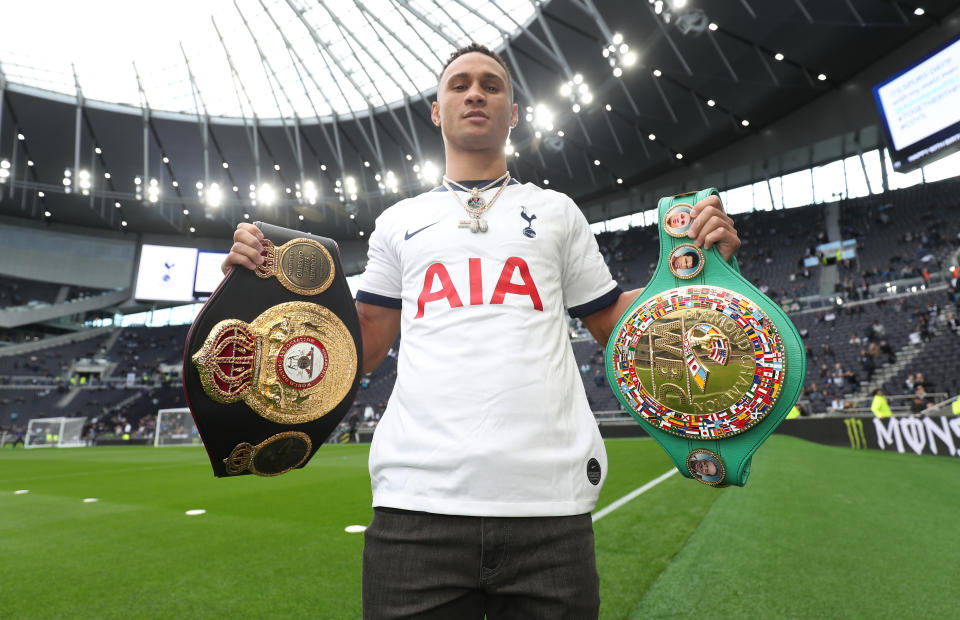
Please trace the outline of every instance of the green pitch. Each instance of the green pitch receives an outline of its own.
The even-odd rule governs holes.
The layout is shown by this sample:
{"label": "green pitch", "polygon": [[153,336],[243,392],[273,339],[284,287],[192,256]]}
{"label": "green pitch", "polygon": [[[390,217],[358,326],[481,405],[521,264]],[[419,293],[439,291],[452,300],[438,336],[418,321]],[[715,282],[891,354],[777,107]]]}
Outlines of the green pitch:
{"label": "green pitch", "polygon": [[[275,478],[213,479],[205,453],[199,448],[103,448],[0,451],[0,609],[4,618],[263,617],[359,618],[361,534],[346,534],[346,525],[367,525],[371,512],[366,446],[324,446],[306,468]],[[956,613],[953,594],[960,539],[955,523],[960,510],[960,460],[829,448],[778,435],[758,452],[749,484],[744,489],[712,489],[675,475],[595,523],[603,618],[654,617],[945,617]],[[650,440],[609,440],[610,473],[600,501],[600,508],[671,469],[665,454]],[[186,516],[190,509],[205,509],[205,515]]]}

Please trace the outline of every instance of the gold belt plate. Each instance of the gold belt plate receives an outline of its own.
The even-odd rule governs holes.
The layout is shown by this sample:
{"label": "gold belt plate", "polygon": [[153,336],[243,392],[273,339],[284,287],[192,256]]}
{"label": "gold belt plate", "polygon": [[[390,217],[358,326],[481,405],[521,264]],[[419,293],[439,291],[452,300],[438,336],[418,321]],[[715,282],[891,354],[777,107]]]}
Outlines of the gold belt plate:
{"label": "gold belt plate", "polygon": [[325,307],[307,302],[288,302],[270,308],[249,323],[235,319],[227,319],[216,324],[192,359],[198,370],[204,391],[214,401],[225,404],[242,400],[261,417],[282,424],[300,424],[320,418],[341,403],[352,387],[357,370],[357,350],[350,332],[337,315]]}
{"label": "gold belt plate", "polygon": [[689,439],[718,439],[742,433],[760,422],[775,405],[785,377],[785,350],[777,327],[753,301],[738,292],[712,286],[690,286],[671,290],[652,297],[635,308],[616,335],[613,353],[613,370],[617,388],[637,415],[661,430]]}

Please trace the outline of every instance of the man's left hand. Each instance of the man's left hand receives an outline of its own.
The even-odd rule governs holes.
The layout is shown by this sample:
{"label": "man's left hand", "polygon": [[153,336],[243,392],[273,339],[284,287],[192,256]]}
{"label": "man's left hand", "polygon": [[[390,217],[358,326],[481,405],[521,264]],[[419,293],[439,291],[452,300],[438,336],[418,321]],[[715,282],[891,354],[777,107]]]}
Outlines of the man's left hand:
{"label": "man's left hand", "polygon": [[694,240],[694,244],[707,250],[716,245],[725,260],[729,260],[737,251],[740,247],[741,243],[731,218],[725,214],[719,196],[713,195],[697,203],[692,210],[693,221],[687,235]]}

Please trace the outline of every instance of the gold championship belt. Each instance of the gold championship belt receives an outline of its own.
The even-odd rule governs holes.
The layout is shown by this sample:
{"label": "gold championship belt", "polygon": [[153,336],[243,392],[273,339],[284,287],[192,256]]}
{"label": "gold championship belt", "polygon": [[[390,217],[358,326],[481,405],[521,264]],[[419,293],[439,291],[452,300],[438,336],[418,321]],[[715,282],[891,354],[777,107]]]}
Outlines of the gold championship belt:
{"label": "gold championship belt", "polygon": [[358,315],[343,272],[338,248],[332,240],[257,222],[264,235],[263,264],[253,271],[234,267],[201,310],[188,335],[183,370],[186,397],[217,477],[251,473],[263,476],[275,476],[304,465],[336,427],[352,404],[360,379],[361,345]]}

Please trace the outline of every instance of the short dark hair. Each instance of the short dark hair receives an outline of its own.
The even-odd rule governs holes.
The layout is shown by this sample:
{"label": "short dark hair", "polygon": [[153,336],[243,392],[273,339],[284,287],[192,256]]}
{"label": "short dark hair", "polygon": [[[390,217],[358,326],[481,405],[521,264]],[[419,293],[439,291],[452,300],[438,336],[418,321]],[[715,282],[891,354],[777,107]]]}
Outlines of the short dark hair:
{"label": "short dark hair", "polygon": [[438,76],[438,84],[446,70],[452,62],[464,54],[476,52],[486,55],[496,61],[503,69],[505,73],[507,81],[507,86],[511,95],[511,100],[513,95],[512,76],[510,70],[503,58],[499,54],[485,46],[472,41],[470,44],[459,48],[452,52],[444,64]]}

